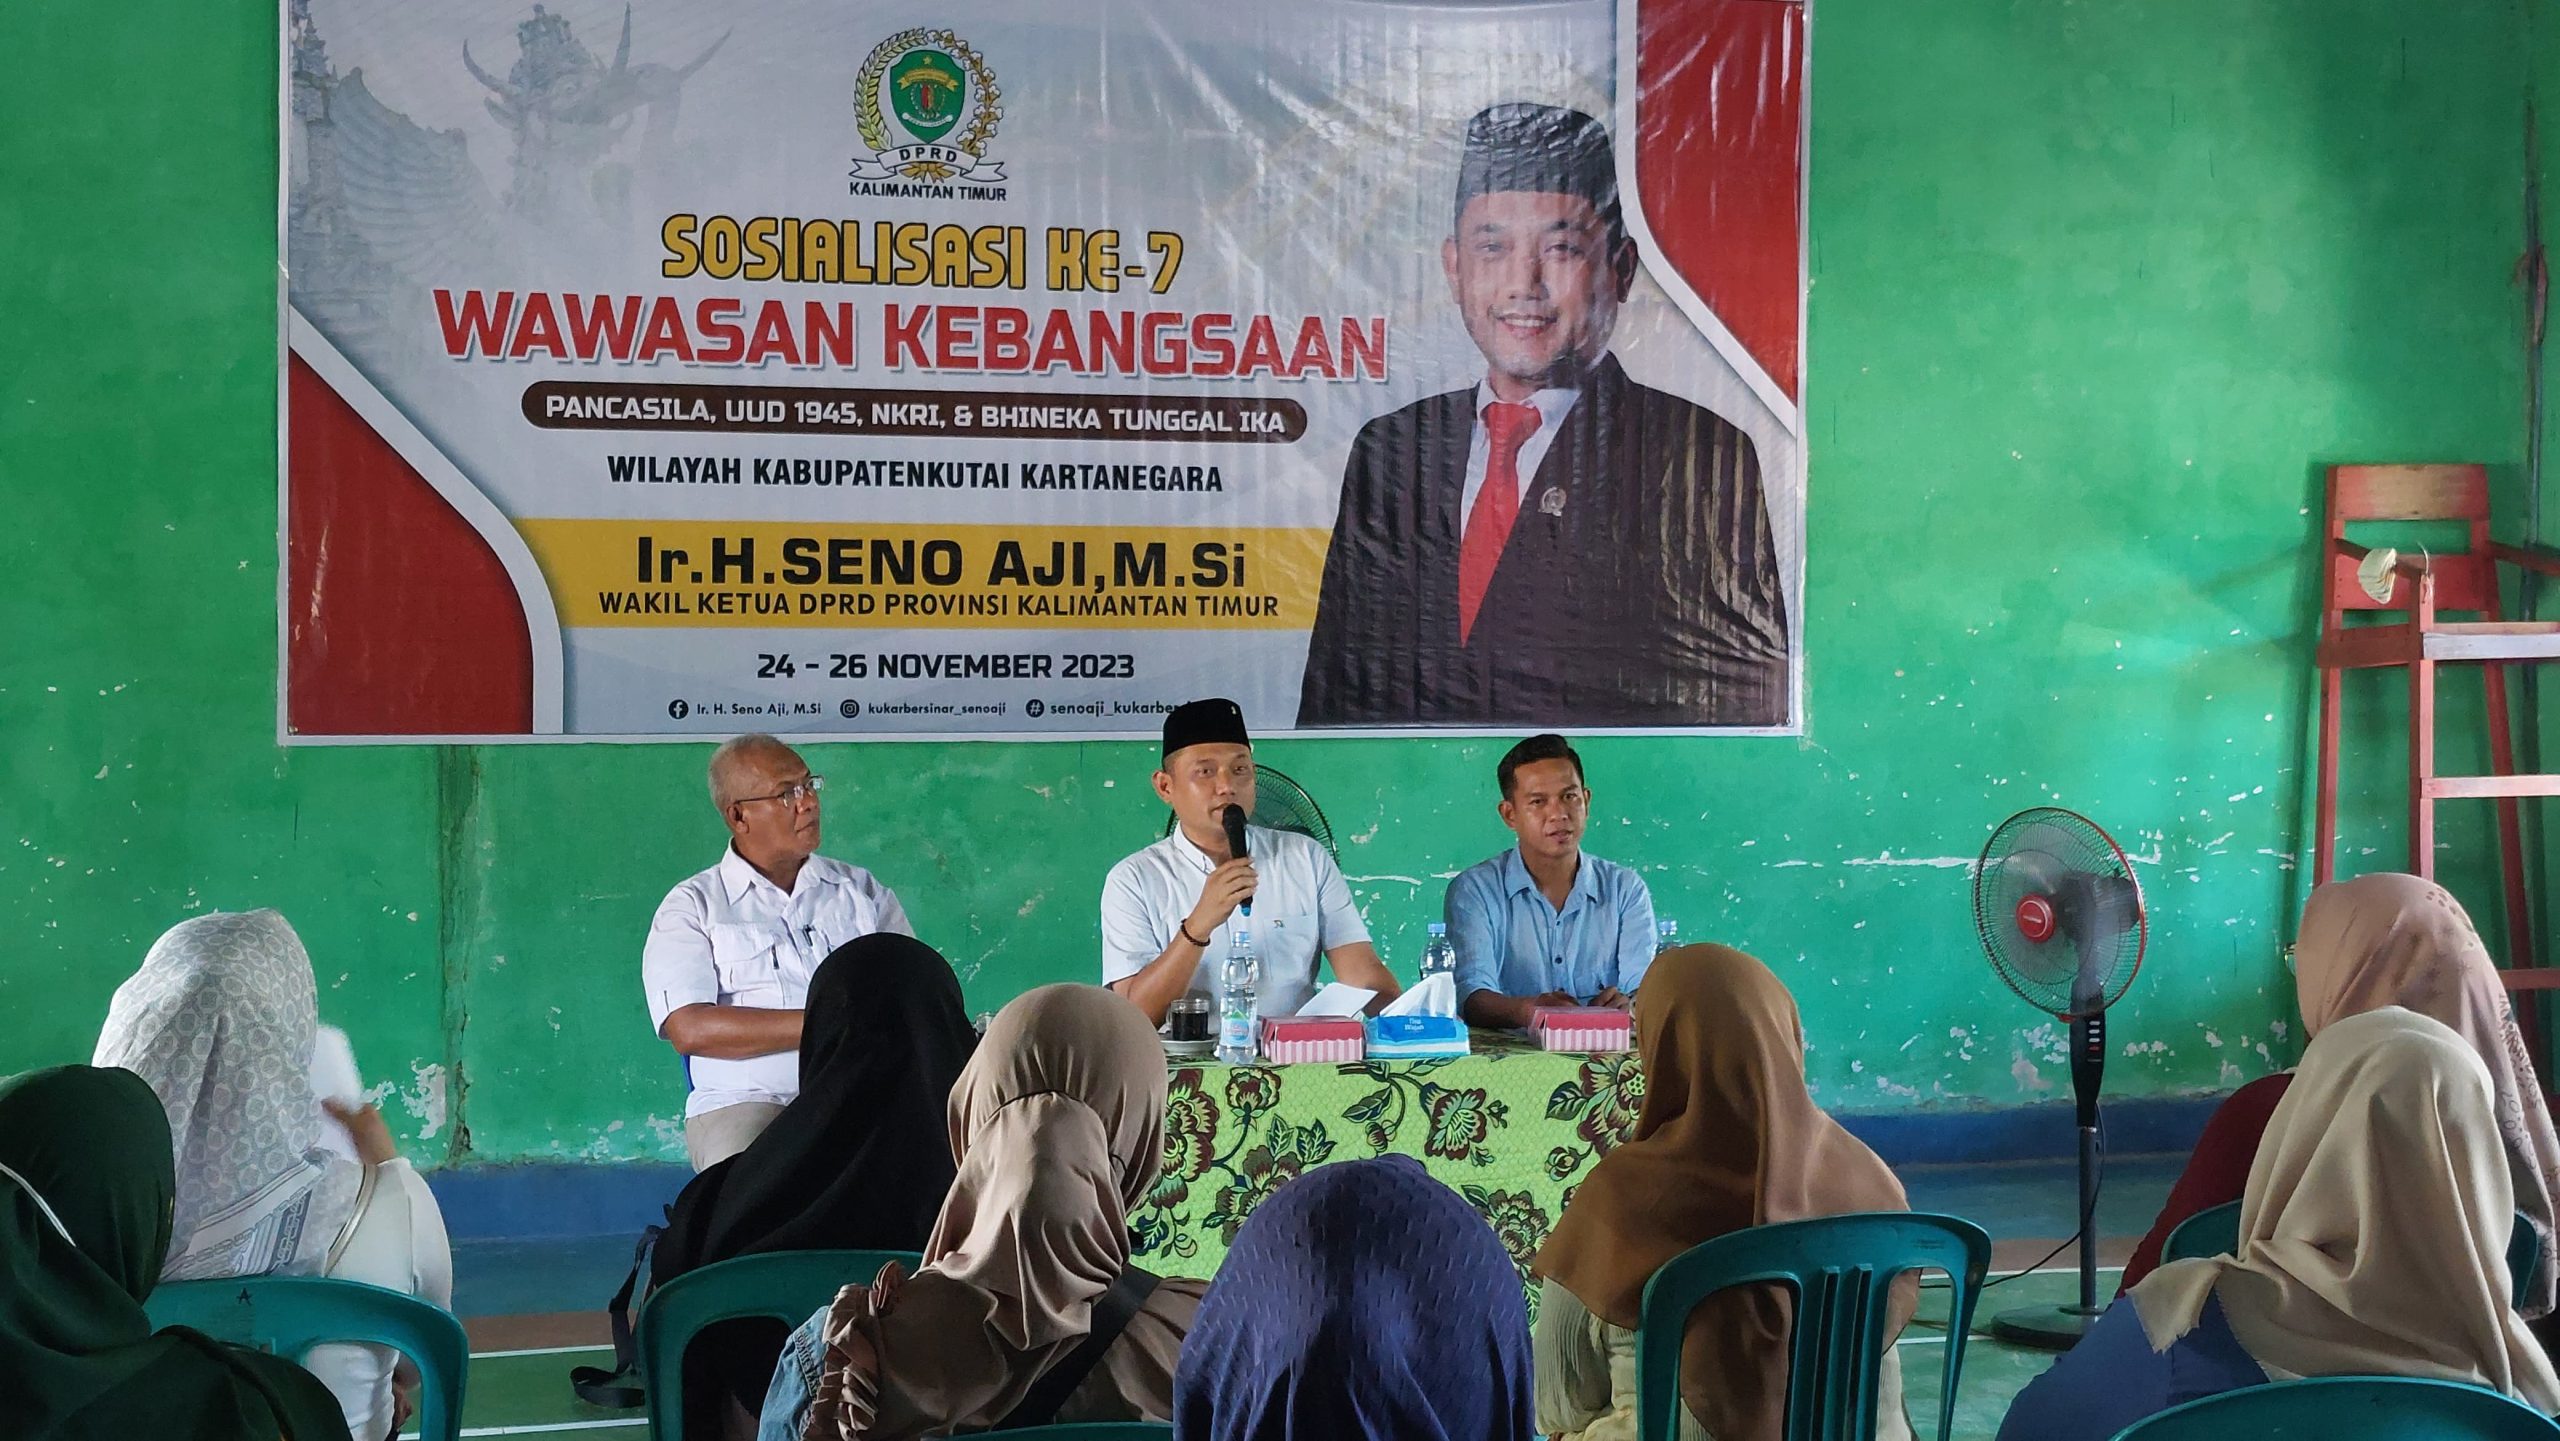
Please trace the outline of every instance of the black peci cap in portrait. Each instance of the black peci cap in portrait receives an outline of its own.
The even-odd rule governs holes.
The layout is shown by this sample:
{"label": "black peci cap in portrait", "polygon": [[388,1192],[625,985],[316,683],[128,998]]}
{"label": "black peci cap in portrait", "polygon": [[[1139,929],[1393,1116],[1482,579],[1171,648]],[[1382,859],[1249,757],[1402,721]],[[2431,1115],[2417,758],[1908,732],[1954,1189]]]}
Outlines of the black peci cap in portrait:
{"label": "black peci cap in portrait", "polygon": [[1251,744],[1240,708],[1234,701],[1224,698],[1210,698],[1191,701],[1177,707],[1167,715],[1163,728],[1162,756],[1168,758],[1185,747],[1204,743]]}

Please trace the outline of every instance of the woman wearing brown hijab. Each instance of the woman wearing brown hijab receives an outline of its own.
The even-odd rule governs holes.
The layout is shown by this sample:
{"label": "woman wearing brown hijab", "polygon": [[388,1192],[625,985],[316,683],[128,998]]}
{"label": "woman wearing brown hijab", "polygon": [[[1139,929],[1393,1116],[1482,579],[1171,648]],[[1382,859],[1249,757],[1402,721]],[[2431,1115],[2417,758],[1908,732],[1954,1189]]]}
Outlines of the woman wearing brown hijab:
{"label": "woman wearing brown hijab", "polygon": [[[1070,1360],[1094,1329],[1097,1304],[1129,1265],[1127,1220],[1158,1177],[1167,1086],[1160,1044],[1142,1014],[1128,1001],[1098,986],[1054,985],[1028,992],[999,1012],[950,1096],[947,1125],[957,1173],[915,1277],[892,1265],[871,1286],[851,1285],[792,1337],[768,1397],[760,1436],[818,1441],[878,1441],[987,1429],[1011,1419],[1045,1376]],[[1170,1418],[1174,1369],[1204,1286],[1169,1279],[1159,1283],[1055,1414],[1059,1422]]]}
{"label": "woman wearing brown hijab", "polygon": [[[2342,1018],[2397,1005],[2440,1022],[2459,1034],[2484,1061],[2494,1086],[2494,1113],[2511,1173],[2515,1207],[2537,1228],[2542,1244],[2534,1285],[2520,1310],[2529,1320],[2551,1313],[2560,1276],[2554,1250],[2554,1195],[2560,1188],[2560,1144],[2495,966],[2462,907],[2441,887],[2415,876],[2384,872],[2319,887],[2307,902],[2295,950],[2295,981],[2307,1042]],[[2268,1121],[2293,1077],[2288,1071],[2240,1087],[2215,1111],[2158,1218],[2126,1267],[2120,1293],[2138,1284],[2156,1268],[2169,1231],[2200,1211],[2239,1200]]]}
{"label": "woman wearing brown hijab", "polygon": [[[1654,961],[1636,1005],[1636,1032],[1647,1088],[1634,1137],[1602,1160],[1584,1181],[1536,1260],[1535,1272],[1546,1279],[1535,1334],[1538,1429],[1571,1441],[1631,1441],[1636,1435],[1634,1330],[1644,1285],[1661,1265],[1704,1241],[1751,1226],[1845,1213],[1908,1210],[1904,1189],[1881,1160],[1816,1106],[1806,1087],[1799,1010],[1783,984],[1760,961],[1729,948],[1707,944],[1673,951]],[[1783,1434],[1792,1299],[1778,1286],[1755,1286],[1716,1293],[1692,1314],[1681,1351],[1682,1437],[1726,1441],[1774,1441]],[[1879,1383],[1878,1441],[1909,1441],[1897,1358],[1888,1343]],[[1897,1334],[1916,1306],[1917,1285],[1907,1280],[1897,1291],[1892,1330]]]}

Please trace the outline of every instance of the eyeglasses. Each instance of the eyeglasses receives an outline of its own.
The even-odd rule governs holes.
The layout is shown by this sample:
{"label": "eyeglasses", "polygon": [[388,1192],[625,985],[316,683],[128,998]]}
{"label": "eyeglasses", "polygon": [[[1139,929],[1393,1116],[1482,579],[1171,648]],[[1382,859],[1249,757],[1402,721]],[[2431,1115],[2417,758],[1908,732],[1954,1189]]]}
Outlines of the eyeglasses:
{"label": "eyeglasses", "polygon": [[779,801],[788,808],[795,808],[804,800],[814,800],[823,788],[825,779],[822,775],[812,774],[803,780],[769,795],[740,798],[734,804],[744,804],[762,801]]}

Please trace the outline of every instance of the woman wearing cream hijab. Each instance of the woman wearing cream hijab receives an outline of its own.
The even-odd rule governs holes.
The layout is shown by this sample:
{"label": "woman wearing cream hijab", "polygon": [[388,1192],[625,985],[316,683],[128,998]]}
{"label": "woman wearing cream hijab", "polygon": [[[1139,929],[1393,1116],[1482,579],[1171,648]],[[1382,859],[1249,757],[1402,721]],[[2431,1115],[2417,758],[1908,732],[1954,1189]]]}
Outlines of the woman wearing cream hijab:
{"label": "woman wearing cream hijab", "polygon": [[[1167,1082],[1160,1044],[1142,1014],[1127,1000],[1093,985],[1053,985],[1028,992],[998,1014],[949,1097],[949,1137],[958,1173],[914,1277],[891,1265],[872,1286],[850,1285],[792,1336],[767,1399],[759,1436],[777,1441],[876,1441],[994,1428],[1023,1404],[1043,1377],[1073,1356],[1093,1329],[1097,1302],[1130,1265],[1126,1222],[1158,1177]],[[1170,1418],[1174,1368],[1202,1292],[1200,1282],[1161,1281],[1055,1415],[1059,1421]]]}
{"label": "woman wearing cream hijab", "polygon": [[[1573,1441],[1635,1441],[1635,1333],[1643,1287],[1661,1265],[1702,1242],[1755,1225],[1846,1213],[1908,1210],[1904,1189],[1881,1160],[1816,1106],[1806,1089],[1802,1024],[1793,997],[1762,962],[1730,948],[1703,944],[1666,953],[1648,971],[1636,1009],[1637,1041],[1647,1088],[1634,1136],[1593,1168],[1537,1257],[1535,1272],[1546,1278],[1534,1338],[1538,1430]],[[1687,1441],[1774,1441],[1784,1433],[1792,1301],[1775,1285],[1717,1292],[1693,1313],[1682,1349],[1680,1435]],[[1897,1353],[1888,1344],[1878,1380],[1878,1441],[1909,1441]],[[1897,1288],[1889,1335],[1900,1330],[1916,1306],[1916,1277]]]}
{"label": "woman wearing cream hijab", "polygon": [[[2295,950],[2297,996],[2307,1037],[2316,1038],[2342,1018],[2388,1006],[2402,1006],[2452,1028],[2484,1062],[2495,1091],[2494,1115],[2519,1209],[2541,1236],[2541,1258],[2523,1312],[2530,1319],[2552,1312],[2560,1274],[2554,1251],[2554,1194],[2560,1191],[2560,1143],[2495,967],[2461,906],[2439,886],[2408,874],[2375,874],[2320,887],[2306,905]],[[2129,1290],[2150,1274],[2171,1229],[2200,1211],[2238,1199],[2259,1146],[2259,1137],[2291,1078],[2280,1073],[2245,1085],[2218,1108],[2151,1231],[2127,1265],[2122,1290]]]}
{"label": "woman wearing cream hijab", "polygon": [[2077,1347],[2018,1395],[1999,1441],[2102,1441],[2147,1415],[2197,1398],[2270,1380],[2343,1375],[2385,1375],[2456,1381],[2493,1388],[2548,1414],[2560,1409],[2560,1380],[2510,1304],[2503,1254],[2515,1207],[2489,1070],[2462,1037],[2428,1017],[2395,1006],[2347,1017],[2323,1028],[2270,1121],[2246,1185],[2237,1254],[2167,1264],[2112,1306]]}

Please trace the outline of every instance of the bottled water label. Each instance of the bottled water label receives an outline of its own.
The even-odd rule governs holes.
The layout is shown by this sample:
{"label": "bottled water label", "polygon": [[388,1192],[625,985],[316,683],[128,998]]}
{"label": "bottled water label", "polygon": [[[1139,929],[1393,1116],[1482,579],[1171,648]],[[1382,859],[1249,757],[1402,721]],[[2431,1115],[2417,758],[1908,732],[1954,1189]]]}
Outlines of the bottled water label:
{"label": "bottled water label", "polygon": [[1231,1063],[1249,1063],[1256,1058],[1260,964],[1252,948],[1248,927],[1240,921],[1232,930],[1230,947],[1221,976],[1221,1019],[1218,1058]]}

